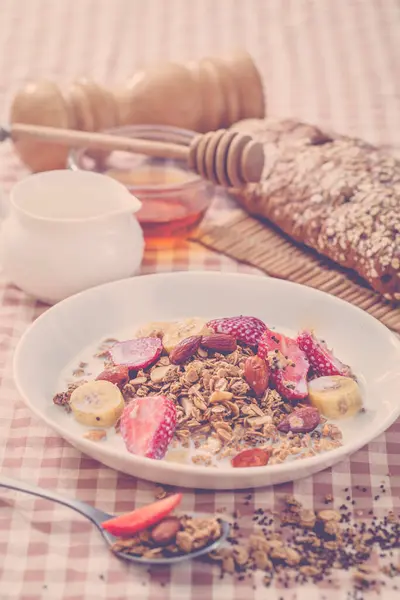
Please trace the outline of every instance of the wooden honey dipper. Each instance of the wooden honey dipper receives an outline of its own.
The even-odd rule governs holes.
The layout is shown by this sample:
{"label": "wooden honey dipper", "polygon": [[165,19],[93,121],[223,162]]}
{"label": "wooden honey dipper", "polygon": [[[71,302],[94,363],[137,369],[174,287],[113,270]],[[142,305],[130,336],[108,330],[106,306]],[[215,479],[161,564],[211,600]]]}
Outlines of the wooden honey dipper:
{"label": "wooden honey dipper", "polygon": [[253,141],[251,137],[237,132],[222,129],[195,136],[189,146],[151,140],[124,137],[111,134],[88,132],[25,124],[13,123],[9,129],[0,129],[0,141],[10,138],[14,141],[28,139],[35,139],[49,142],[69,147],[81,147],[109,151],[122,150],[155,157],[167,158],[186,161],[189,167],[202,177],[208,179],[217,185],[236,188],[241,187],[247,183],[256,182],[260,180],[264,164],[264,153],[262,144]]}
{"label": "wooden honey dipper", "polygon": [[[261,118],[265,116],[265,98],[260,74],[250,55],[244,51],[225,58],[209,57],[183,64],[167,63],[145,69],[136,73],[118,87],[109,88],[83,76],[62,87],[54,82],[43,80],[28,82],[16,94],[10,106],[10,122],[33,124],[65,129],[88,131],[101,131],[128,125],[168,125],[203,133],[229,127],[237,121],[250,118]],[[24,163],[34,172],[45,170],[65,168],[68,150],[61,145],[21,137],[15,143],[15,149]]]}

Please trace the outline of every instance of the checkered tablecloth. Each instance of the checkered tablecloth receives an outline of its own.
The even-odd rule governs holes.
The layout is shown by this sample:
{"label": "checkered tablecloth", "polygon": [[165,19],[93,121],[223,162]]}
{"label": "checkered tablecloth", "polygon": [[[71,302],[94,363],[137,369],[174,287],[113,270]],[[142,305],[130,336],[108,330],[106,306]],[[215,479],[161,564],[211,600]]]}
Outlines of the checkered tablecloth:
{"label": "checkered tablecloth", "polygon": [[[253,55],[265,80],[270,115],[295,116],[388,146],[396,153],[400,150],[400,2],[396,0],[0,0],[0,107],[2,122],[6,122],[9,104],[14,92],[29,78],[50,78],[62,83],[80,75],[88,75],[102,82],[117,83],[145,64],[166,59],[184,60],[244,47]],[[109,553],[97,531],[76,514],[57,505],[0,489],[0,600],[64,599],[207,600],[229,599],[348,600],[348,574],[340,575],[337,589],[330,586],[266,590],[261,584],[219,579],[218,571],[200,561],[165,570],[136,568],[120,562]],[[79,498],[109,512],[125,510],[153,499],[154,486],[111,470],[80,454],[28,412],[14,388],[12,372],[12,353],[23,331],[46,308],[0,279],[0,472]],[[186,492],[183,509],[240,509],[250,522],[253,507],[275,507],[281,495],[292,491],[309,507],[318,506],[325,494],[333,493],[339,505],[346,487],[352,488],[359,510],[375,509],[377,513],[400,508],[400,422],[369,445],[331,470],[292,484],[257,491],[248,505],[244,504],[244,493]],[[191,269],[250,270],[194,245],[186,244],[167,250],[146,252],[142,273]],[[6,192],[25,172],[8,145],[0,146],[0,187]],[[226,203],[220,198],[210,215],[213,220],[225,215]],[[387,491],[378,501],[372,498],[383,480]],[[381,595],[389,600],[399,597],[389,586]],[[366,494],[357,491],[356,484],[373,489]]]}

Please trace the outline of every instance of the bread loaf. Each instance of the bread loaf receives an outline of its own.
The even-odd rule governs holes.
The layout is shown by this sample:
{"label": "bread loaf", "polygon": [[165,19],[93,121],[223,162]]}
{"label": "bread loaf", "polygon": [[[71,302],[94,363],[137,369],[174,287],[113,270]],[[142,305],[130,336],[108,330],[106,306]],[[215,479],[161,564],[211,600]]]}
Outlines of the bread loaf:
{"label": "bread loaf", "polygon": [[248,133],[264,144],[266,159],[265,167],[260,183],[248,185],[245,189],[233,191],[238,200],[250,214],[268,219],[296,241],[303,243],[348,269],[352,269],[387,299],[393,301],[400,301],[400,162],[384,151],[359,139],[324,132],[316,127],[292,120],[264,120],[252,119],[237,123],[233,128]]}

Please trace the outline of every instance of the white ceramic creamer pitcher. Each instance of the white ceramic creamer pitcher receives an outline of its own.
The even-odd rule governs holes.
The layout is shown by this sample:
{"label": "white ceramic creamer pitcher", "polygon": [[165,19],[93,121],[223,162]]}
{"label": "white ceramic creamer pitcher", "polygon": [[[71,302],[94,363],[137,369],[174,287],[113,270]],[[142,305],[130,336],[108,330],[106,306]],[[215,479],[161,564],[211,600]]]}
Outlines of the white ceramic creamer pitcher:
{"label": "white ceramic creamer pitcher", "polygon": [[134,214],[140,209],[142,203],[121,184],[107,176],[92,172],[61,170],[38,173],[30,176],[15,185],[11,192],[9,212],[2,224],[0,234],[0,263],[7,278],[19,288],[40,300],[52,304],[82,290],[107,282],[131,276],[136,272],[142,260],[144,248],[143,234]]}

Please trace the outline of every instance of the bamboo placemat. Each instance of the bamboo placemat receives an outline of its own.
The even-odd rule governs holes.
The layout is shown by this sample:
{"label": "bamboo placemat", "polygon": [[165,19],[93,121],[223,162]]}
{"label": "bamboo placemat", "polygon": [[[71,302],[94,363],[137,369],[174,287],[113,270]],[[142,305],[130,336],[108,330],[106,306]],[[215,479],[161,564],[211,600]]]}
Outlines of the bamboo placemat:
{"label": "bamboo placemat", "polygon": [[400,308],[395,308],[354,276],[310,249],[295,243],[267,222],[252,218],[242,210],[227,223],[216,225],[209,224],[201,226],[192,239],[212,249],[262,270],[271,276],[306,285],[334,295],[353,304],[366,311],[394,331],[400,334]]}

